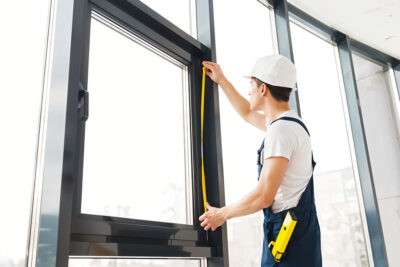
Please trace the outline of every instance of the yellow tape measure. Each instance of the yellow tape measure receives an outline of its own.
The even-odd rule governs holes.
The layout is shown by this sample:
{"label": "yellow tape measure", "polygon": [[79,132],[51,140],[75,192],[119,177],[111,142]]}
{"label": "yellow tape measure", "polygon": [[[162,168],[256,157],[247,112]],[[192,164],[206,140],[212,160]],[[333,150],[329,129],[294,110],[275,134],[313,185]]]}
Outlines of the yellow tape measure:
{"label": "yellow tape measure", "polygon": [[202,187],[203,197],[204,211],[207,212],[206,204],[207,200],[206,193],[205,174],[204,169],[204,164],[203,145],[203,136],[204,112],[204,105],[205,85],[205,72],[206,68],[204,67],[203,66],[202,83],[202,88],[201,107],[201,149],[202,169]]}

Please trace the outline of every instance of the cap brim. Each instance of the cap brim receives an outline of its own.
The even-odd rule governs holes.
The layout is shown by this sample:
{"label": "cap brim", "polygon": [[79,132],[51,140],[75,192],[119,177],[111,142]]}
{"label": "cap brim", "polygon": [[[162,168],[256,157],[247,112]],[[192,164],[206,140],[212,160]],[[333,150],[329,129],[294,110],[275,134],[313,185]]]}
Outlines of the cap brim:
{"label": "cap brim", "polygon": [[[242,75],[242,77],[249,79],[253,78],[255,76],[249,75]],[[292,89],[292,91],[296,91],[297,89],[297,87],[295,86],[293,87],[287,87],[290,88]]]}

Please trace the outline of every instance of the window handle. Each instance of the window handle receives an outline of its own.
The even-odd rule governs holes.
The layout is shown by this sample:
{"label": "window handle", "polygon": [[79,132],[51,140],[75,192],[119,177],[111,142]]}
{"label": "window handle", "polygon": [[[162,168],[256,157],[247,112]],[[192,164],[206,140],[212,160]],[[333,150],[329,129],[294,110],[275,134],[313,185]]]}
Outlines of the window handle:
{"label": "window handle", "polygon": [[89,116],[89,94],[88,92],[80,82],[79,85],[79,100],[78,109],[81,109],[83,105],[83,112],[82,121],[87,121],[87,120]]}

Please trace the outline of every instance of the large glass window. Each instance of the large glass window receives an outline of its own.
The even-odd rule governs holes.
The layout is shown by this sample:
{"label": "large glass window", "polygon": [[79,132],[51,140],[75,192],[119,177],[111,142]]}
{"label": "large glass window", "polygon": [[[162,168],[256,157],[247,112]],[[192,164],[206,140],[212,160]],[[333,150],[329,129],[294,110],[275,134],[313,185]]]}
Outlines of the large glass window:
{"label": "large glass window", "polygon": [[393,231],[398,228],[400,213],[400,165],[399,123],[394,100],[398,98],[397,89],[391,87],[390,70],[357,55],[353,54],[354,67],[364,125],[373,175],[375,190],[379,208],[381,221],[389,264],[391,266],[400,266],[400,256],[398,252],[400,248],[398,240],[400,239],[400,231]]}
{"label": "large glass window", "polygon": [[44,76],[49,15],[51,1],[47,0],[39,1],[27,1],[0,1],[0,266],[21,267],[25,265],[28,238],[35,172],[41,106],[43,90],[43,76]]}
{"label": "large glass window", "polygon": [[196,17],[195,0],[167,0],[169,1],[161,0],[139,0],[141,1],[177,26],[195,38],[197,38],[196,23]]}
{"label": "large glass window", "polygon": [[350,129],[346,127],[347,116],[338,74],[334,46],[293,23],[290,23],[295,64],[297,69],[298,85],[301,114],[310,132],[314,157],[317,163],[314,174],[314,185],[316,204],[321,231],[322,253],[324,265],[329,266],[368,266],[368,261],[360,203],[361,197],[358,193],[358,179],[355,165],[352,160]]}
{"label": "large glass window", "polygon": [[[258,1],[234,0],[218,0],[214,2],[217,64],[219,63],[225,75],[240,93],[247,99],[250,86],[250,81],[242,76],[249,73],[256,59],[263,56],[273,54],[273,45],[270,18],[270,10]],[[265,133],[245,122],[234,110],[220,88],[220,101],[221,131],[224,171],[224,176],[226,203],[228,205],[240,199],[257,185],[257,167],[256,163],[257,151],[263,140]],[[261,261],[263,233],[262,225],[263,219],[262,211],[248,216],[233,219],[227,222],[228,236],[229,258],[230,266],[259,266]]]}
{"label": "large glass window", "polygon": [[134,36],[111,24],[95,14],[91,22],[88,86],[90,97],[90,116],[86,123],[82,199],[82,213],[186,224],[193,224],[193,218],[190,154],[190,128],[188,114],[188,78],[187,67],[167,56],[160,51],[144,43]]}

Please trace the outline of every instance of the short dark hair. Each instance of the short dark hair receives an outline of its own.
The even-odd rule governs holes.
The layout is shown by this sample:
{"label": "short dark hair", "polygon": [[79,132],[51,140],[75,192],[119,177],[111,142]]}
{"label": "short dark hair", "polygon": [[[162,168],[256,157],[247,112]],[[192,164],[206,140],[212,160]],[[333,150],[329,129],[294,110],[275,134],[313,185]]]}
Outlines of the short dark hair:
{"label": "short dark hair", "polygon": [[292,88],[283,87],[271,85],[260,80],[258,78],[252,77],[256,83],[258,87],[265,83],[267,87],[268,87],[270,91],[272,96],[278,101],[281,101],[288,102],[289,100],[292,89]]}

